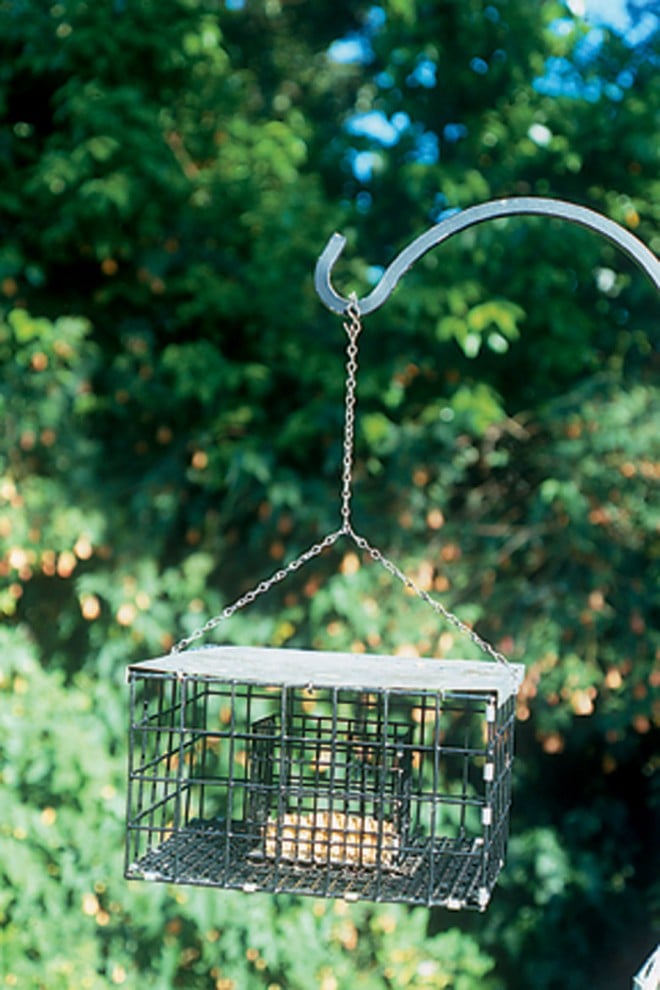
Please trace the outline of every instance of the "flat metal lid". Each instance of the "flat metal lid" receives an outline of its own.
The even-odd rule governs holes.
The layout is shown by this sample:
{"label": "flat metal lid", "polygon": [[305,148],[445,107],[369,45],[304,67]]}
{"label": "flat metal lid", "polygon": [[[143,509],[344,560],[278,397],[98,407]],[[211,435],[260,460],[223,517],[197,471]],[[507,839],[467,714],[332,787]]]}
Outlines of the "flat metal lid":
{"label": "flat metal lid", "polygon": [[500,705],[517,692],[525,673],[524,665],[490,661],[423,659],[413,657],[244,646],[212,646],[185,651],[133,664],[127,669],[137,674],[167,674],[215,679],[222,681],[272,686],[328,688],[344,688],[363,691],[387,689],[402,690],[497,692]]}

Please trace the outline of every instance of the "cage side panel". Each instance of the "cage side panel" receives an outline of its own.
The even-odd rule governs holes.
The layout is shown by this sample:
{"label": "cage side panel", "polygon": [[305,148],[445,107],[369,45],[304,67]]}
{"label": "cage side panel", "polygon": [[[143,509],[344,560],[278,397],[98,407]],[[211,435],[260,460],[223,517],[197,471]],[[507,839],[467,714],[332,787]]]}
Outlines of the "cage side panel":
{"label": "cage side panel", "polygon": [[486,883],[491,890],[505,861],[509,829],[509,820],[511,800],[511,781],[514,750],[515,700],[511,697],[498,711],[498,717],[493,731],[492,754],[492,769],[488,776],[493,778],[487,782],[487,793],[493,819],[488,850],[487,872]]}
{"label": "cage side panel", "polygon": [[[203,870],[221,878],[226,875],[234,858],[233,841],[245,845],[246,809],[250,794],[247,757],[248,737],[245,728],[245,714],[251,706],[250,689],[192,678],[149,677],[134,685],[130,737],[129,800],[127,819],[127,873],[131,875],[162,873],[161,879],[194,881],[198,866],[191,866],[191,857],[187,853],[185,870],[178,865],[179,849],[189,845],[191,835],[196,841],[214,835],[217,841],[203,858],[211,864]],[[159,850],[166,843],[168,847],[168,856],[159,856]]]}
{"label": "cage side panel", "polygon": [[438,692],[315,690],[222,682],[189,677],[184,690],[178,678],[151,676],[135,687],[132,713],[129,822],[127,844],[128,875],[223,887],[454,906],[483,907],[483,891],[494,883],[503,855],[508,819],[513,714],[494,728],[487,715],[493,695],[455,692],[443,698]]}
{"label": "cage side panel", "polygon": [[410,830],[405,844],[403,861],[414,872],[419,889],[425,892],[424,903],[445,904],[452,907],[469,906],[479,907],[480,891],[484,886],[486,858],[484,835],[488,820],[484,768],[488,760],[488,735],[487,714],[493,698],[492,693],[447,692],[445,696],[429,692],[416,695],[409,699],[414,730],[411,748],[410,807]]}
{"label": "cage side panel", "polygon": [[127,860],[129,865],[140,859],[150,849],[167,840],[179,827],[181,814],[182,778],[182,763],[189,749],[180,730],[183,702],[175,678],[146,678],[139,684],[132,685],[131,735],[129,777],[130,781],[127,832]]}
{"label": "cage side panel", "polygon": [[127,876],[132,863],[139,858],[140,851],[137,835],[131,829],[131,823],[135,807],[139,807],[140,800],[139,789],[139,784],[135,776],[135,769],[139,761],[137,748],[138,741],[134,727],[138,702],[137,695],[137,676],[132,672],[128,680],[130,693],[129,711],[128,752],[126,810],[126,827],[124,872]]}

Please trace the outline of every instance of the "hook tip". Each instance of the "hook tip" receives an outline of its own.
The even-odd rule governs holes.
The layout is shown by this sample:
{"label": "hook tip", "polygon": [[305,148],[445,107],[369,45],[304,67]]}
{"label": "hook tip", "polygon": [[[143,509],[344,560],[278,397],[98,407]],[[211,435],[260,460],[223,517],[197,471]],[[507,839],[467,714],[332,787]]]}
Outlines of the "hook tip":
{"label": "hook tip", "polygon": [[332,287],[330,279],[330,274],[335,263],[342,251],[346,243],[346,239],[342,234],[335,232],[331,236],[317,262],[315,272],[315,285],[317,292],[326,306],[334,312],[342,314],[346,312],[349,301],[342,298]]}

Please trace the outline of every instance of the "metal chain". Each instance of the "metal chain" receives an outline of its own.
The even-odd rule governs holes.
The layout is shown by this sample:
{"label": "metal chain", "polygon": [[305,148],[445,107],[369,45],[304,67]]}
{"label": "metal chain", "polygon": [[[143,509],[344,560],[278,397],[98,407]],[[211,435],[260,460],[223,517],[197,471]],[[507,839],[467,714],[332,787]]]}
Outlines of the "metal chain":
{"label": "metal chain", "polygon": [[345,411],[342,468],[341,507],[342,527],[327,536],[243,595],[187,637],[182,639],[172,647],[171,653],[178,653],[231,617],[239,610],[248,605],[332,545],[342,536],[346,535],[361,549],[425,602],[438,614],[473,641],[482,651],[511,670],[511,666],[507,658],[453,613],[422,589],[394,563],[353,529],[351,517],[356,395],[358,363],[358,338],[362,328],[357,295],[352,293],[346,312],[348,318],[343,325],[348,336],[345,389]]}
{"label": "metal chain", "polygon": [[357,375],[358,337],[362,328],[356,294],[352,293],[346,315],[351,319],[342,324],[348,336],[345,389],[345,411],[342,480],[342,502],[341,513],[345,533],[351,532],[351,508],[356,395]]}
{"label": "metal chain", "polygon": [[507,658],[453,613],[422,589],[395,564],[363,537],[357,534],[352,525],[351,518],[352,478],[357,374],[358,338],[362,328],[357,297],[354,292],[350,297],[346,313],[350,320],[343,323],[349,338],[347,349],[344,441],[342,487],[342,506],[343,532],[352,539],[359,548],[367,552],[372,559],[381,565],[452,625],[469,638],[484,652],[497,661],[502,663],[510,670],[511,666]]}
{"label": "metal chain", "polygon": [[346,368],[344,439],[343,448],[341,504],[342,528],[330,534],[267,579],[261,582],[189,635],[178,642],[170,649],[173,654],[181,652],[194,642],[213,630],[219,625],[233,616],[237,611],[250,604],[257,598],[336,542],[341,535],[354,535],[351,524],[352,468],[354,441],[357,374],[358,336],[362,328],[356,294],[352,294],[347,311],[350,321],[343,323],[348,337]]}
{"label": "metal chain", "polygon": [[297,570],[308,561],[318,556],[326,549],[335,543],[340,536],[344,535],[345,530],[341,529],[328,535],[321,541],[313,545],[285,566],[244,594],[233,603],[226,607],[221,613],[210,619],[201,627],[197,629],[187,637],[176,643],[171,649],[170,653],[178,653],[184,650],[192,643],[214,629],[219,625],[233,616],[235,612],[250,604],[258,597],[266,593],[275,585]]}
{"label": "metal chain", "polygon": [[390,560],[379,550],[369,544],[367,540],[356,533],[351,529],[347,532],[359,548],[367,552],[374,561],[380,564],[391,574],[397,578],[435,611],[462,633],[469,637],[481,650],[497,661],[504,664],[511,672],[511,665],[505,656],[494,648],[491,644],[453,613],[422,589],[394,563]]}

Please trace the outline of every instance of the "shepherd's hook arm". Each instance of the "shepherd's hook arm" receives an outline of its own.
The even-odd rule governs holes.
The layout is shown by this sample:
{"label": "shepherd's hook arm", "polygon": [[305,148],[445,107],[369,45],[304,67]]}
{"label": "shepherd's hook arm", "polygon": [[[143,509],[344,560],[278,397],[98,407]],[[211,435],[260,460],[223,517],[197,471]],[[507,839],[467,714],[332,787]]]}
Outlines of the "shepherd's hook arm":
{"label": "shepherd's hook arm", "polygon": [[[516,215],[541,215],[568,221],[595,231],[612,242],[635,261],[654,283],[660,289],[660,263],[654,253],[638,238],[619,224],[590,209],[560,200],[540,197],[518,197],[491,201],[470,207],[459,213],[445,219],[418,237],[405,248],[386,269],[376,287],[365,297],[357,301],[360,313],[365,315],[379,308],[389,297],[401,278],[421,256],[455,234],[471,226],[488,220]],[[336,292],[331,283],[332,270],[346,243],[344,235],[334,233],[319,258],[315,270],[315,288],[323,303],[333,312],[346,315],[350,301]]]}

